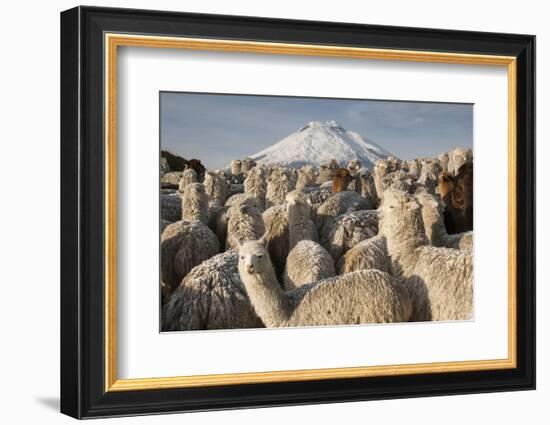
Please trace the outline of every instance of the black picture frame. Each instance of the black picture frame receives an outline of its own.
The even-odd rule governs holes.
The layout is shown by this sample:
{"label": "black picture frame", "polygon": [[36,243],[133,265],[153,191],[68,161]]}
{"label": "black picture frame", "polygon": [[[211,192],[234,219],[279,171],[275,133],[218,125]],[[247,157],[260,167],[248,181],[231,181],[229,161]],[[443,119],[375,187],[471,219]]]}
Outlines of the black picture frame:
{"label": "black picture frame", "polygon": [[[229,16],[123,9],[77,7],[61,13],[61,400],[61,413],[80,418],[305,404],[535,389],[535,37],[531,35],[474,32]],[[517,367],[513,369],[289,382],[133,391],[106,392],[104,382],[104,269],[104,181],[105,171],[104,156],[104,36],[106,32],[128,33],[308,44],[513,56],[517,59]]]}

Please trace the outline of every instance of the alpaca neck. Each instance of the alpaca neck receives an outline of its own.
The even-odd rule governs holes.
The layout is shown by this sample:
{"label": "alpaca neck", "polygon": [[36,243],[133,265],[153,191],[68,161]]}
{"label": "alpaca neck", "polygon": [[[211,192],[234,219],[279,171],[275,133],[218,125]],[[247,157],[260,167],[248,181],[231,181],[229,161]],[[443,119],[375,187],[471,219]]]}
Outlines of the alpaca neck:
{"label": "alpaca neck", "polygon": [[428,242],[425,234],[421,217],[413,216],[411,222],[407,225],[403,225],[391,232],[385,232],[387,250],[392,262],[393,272],[399,276],[408,276],[412,274],[416,265],[417,259],[417,249],[428,244]]}
{"label": "alpaca neck", "polygon": [[304,239],[308,239],[311,237],[308,231],[312,226],[308,226],[309,222],[311,221],[309,207],[304,204],[290,204],[288,211],[289,241],[289,252],[295,247],[297,243]]}
{"label": "alpaca neck", "polygon": [[291,313],[291,302],[290,298],[282,289],[276,277],[272,266],[268,265],[263,273],[256,273],[252,274],[241,271],[241,277],[246,288],[249,297],[256,313],[267,327],[278,327],[283,326],[289,320]]}
{"label": "alpaca neck", "polygon": [[208,202],[207,197],[203,195],[193,196],[184,196],[182,199],[182,219],[190,221],[199,221],[205,224],[209,223],[208,222]]}
{"label": "alpaca neck", "polygon": [[425,214],[423,213],[423,219],[425,226],[425,232],[429,242],[436,246],[440,246],[444,245],[444,243],[448,236],[443,220],[441,212],[436,208],[428,210],[429,206],[423,206],[423,212],[426,210]]}

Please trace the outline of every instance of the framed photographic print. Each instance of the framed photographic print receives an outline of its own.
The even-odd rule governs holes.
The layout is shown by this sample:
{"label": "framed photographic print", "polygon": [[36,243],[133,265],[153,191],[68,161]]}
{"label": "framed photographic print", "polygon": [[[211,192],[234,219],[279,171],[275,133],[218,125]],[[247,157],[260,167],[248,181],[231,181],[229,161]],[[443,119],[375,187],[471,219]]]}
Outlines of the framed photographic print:
{"label": "framed photographic print", "polygon": [[61,363],[61,412],[79,418],[532,389],[535,385],[535,245],[534,36],[88,7],[78,7],[61,13],[61,180],[62,200]]}

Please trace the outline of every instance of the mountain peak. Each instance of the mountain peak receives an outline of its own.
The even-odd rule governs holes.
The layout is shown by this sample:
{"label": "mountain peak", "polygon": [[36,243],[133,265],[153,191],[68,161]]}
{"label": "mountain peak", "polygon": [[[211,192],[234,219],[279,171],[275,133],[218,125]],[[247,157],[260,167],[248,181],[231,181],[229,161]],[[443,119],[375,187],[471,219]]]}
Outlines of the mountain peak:
{"label": "mountain peak", "polygon": [[343,127],[337,122],[333,120],[329,120],[327,121],[311,121],[304,126],[299,129],[300,132],[308,129],[309,128],[315,129],[315,128],[319,129],[326,128],[324,129],[329,129],[345,131]]}
{"label": "mountain peak", "polygon": [[387,158],[391,154],[368,139],[355,132],[346,130],[337,122],[333,120],[325,121],[311,121],[293,133],[266,149],[251,156],[258,164],[273,165],[279,165],[298,168],[304,165],[311,165],[318,166],[335,158],[343,167],[352,159],[358,159],[364,167],[372,168],[378,160]]}

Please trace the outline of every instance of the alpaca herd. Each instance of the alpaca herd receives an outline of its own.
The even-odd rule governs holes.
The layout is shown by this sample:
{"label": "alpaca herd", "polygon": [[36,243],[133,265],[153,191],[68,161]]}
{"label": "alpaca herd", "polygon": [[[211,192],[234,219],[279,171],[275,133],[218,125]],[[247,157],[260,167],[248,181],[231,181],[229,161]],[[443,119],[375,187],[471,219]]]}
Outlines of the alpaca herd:
{"label": "alpaca herd", "polygon": [[437,157],[402,161],[392,157],[378,161],[372,169],[365,168],[357,158],[344,165],[332,160],[317,167],[305,165],[298,169],[275,165],[260,165],[250,158],[235,160],[224,170],[206,170],[198,160],[191,160],[182,172],[171,172],[167,160],[161,160],[161,231],[160,244],[162,311],[162,331],[305,326],[344,325],[416,321],[469,320],[473,318],[473,159],[471,150],[458,148]]}

